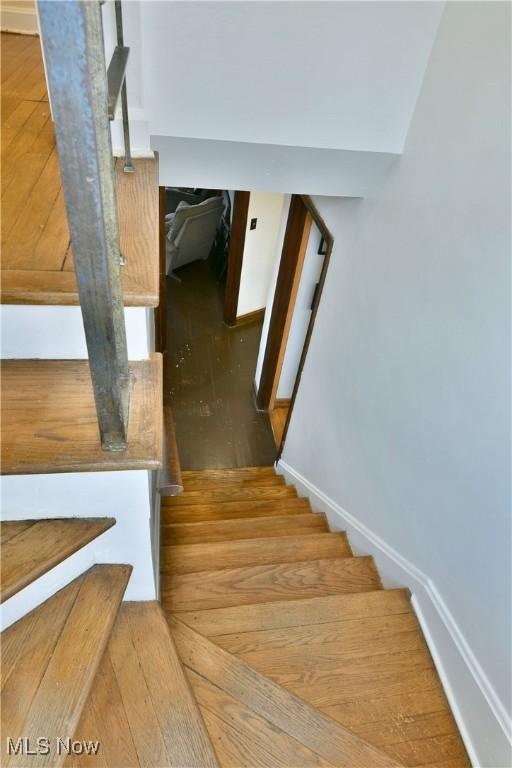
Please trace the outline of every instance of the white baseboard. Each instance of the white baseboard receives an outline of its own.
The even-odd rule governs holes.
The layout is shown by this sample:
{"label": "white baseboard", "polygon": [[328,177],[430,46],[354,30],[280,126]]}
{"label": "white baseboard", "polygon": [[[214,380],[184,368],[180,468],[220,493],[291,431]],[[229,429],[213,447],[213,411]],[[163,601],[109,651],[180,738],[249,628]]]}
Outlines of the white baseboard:
{"label": "white baseboard", "polygon": [[347,530],[355,553],[373,554],[385,587],[407,586],[412,594],[411,601],[423,631],[446,694],[473,766],[481,768],[506,768],[512,764],[512,737],[511,722],[503,705],[433,581],[380,537],[359,521],[283,460],[277,463],[276,470],[297,487],[300,494],[308,496],[314,509],[325,513],[332,529]]}
{"label": "white baseboard", "polygon": [[37,16],[34,7],[21,8],[16,6],[12,7],[7,3],[2,3],[0,14],[0,26],[2,31],[34,35],[38,34],[38,29]]}

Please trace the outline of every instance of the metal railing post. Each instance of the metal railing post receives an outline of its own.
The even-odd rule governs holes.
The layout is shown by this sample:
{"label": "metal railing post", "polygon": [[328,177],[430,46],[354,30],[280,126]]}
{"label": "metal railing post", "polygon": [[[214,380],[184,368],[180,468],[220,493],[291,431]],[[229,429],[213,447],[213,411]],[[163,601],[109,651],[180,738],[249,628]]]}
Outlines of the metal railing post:
{"label": "metal railing post", "polygon": [[115,184],[110,131],[107,110],[108,97],[100,4],[89,0],[38,0],[39,15],[66,207],[73,251],[73,258],[88,350],[91,374],[102,445],[105,450],[122,450],[126,448],[127,440],[130,384],[120,272],[119,236]]}
{"label": "metal railing post", "polygon": [[[131,155],[131,149],[129,127],[128,105],[127,94],[126,77],[124,77],[121,92],[121,100],[124,144],[125,156],[124,171],[128,173],[135,173],[135,168],[132,162]],[[117,40],[117,45],[124,48],[124,41],[121,0],[115,0],[115,9]]]}

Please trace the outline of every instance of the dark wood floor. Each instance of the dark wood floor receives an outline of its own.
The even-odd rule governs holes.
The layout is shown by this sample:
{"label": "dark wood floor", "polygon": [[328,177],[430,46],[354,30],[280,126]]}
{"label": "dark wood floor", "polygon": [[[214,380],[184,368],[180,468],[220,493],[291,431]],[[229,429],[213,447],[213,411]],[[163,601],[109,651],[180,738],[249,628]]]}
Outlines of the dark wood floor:
{"label": "dark wood floor", "polygon": [[267,414],[256,411],[253,400],[253,382],[261,331],[261,322],[236,328],[228,328],[223,321],[223,286],[216,281],[208,262],[199,261],[182,268],[177,272],[182,282],[167,277],[168,325],[168,350],[164,360],[164,402],[172,407],[181,466],[186,469],[264,466],[273,464],[276,452],[270,421]]}

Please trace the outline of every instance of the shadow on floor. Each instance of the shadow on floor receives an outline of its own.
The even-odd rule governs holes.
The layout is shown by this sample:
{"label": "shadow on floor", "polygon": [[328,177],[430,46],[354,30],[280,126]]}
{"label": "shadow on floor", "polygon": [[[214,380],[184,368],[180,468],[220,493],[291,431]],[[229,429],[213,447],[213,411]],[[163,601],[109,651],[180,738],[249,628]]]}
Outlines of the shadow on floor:
{"label": "shadow on floor", "polygon": [[208,261],[197,261],[182,268],[176,272],[182,282],[167,277],[167,301],[168,305],[167,352],[164,358],[164,403],[172,407],[178,447],[182,469],[214,468],[270,465],[275,461],[276,450],[268,414],[257,411],[254,404],[253,383],[261,332],[261,322],[231,329],[223,323],[223,305],[224,287],[216,281]]}

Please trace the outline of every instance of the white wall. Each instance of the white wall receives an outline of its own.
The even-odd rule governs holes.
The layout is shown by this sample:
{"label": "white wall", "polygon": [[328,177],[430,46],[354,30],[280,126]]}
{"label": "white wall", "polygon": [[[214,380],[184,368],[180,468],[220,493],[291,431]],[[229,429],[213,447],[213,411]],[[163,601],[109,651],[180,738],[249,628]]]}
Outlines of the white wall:
{"label": "white wall", "polygon": [[[144,53],[142,38],[140,4],[139,0],[131,0],[122,3],[124,44],[131,48],[126,73],[127,90],[130,124],[130,139],[133,156],[147,156],[151,153],[150,146],[149,128],[144,105],[144,87],[142,74],[143,70],[142,58]],[[117,41],[114,3],[110,0],[102,6],[102,12],[106,62],[109,63]],[[121,99],[119,101],[115,120],[111,123],[113,151],[116,156],[124,156],[124,148],[121,113]]]}
{"label": "white wall", "polygon": [[[83,359],[88,357],[81,310],[80,306],[40,305],[14,305],[2,304],[0,308],[0,358],[5,359],[37,359]],[[124,311],[125,316],[128,356],[130,360],[147,359],[154,350],[154,309],[145,307],[126,307]]]}
{"label": "white wall", "polygon": [[[285,195],[277,193],[251,192],[249,204],[237,312],[237,317],[259,310],[266,306],[269,288],[276,256],[277,242],[281,220],[281,214]],[[257,219],[256,229],[250,230],[250,224],[252,217]]]}
{"label": "white wall", "polygon": [[37,18],[35,6],[35,0],[0,0],[0,27],[2,31],[8,31],[29,34],[37,34],[38,30]]}
{"label": "white wall", "polygon": [[160,184],[168,186],[188,186],[215,189],[256,189],[269,192],[300,193],[343,196],[365,196],[399,158],[398,154],[298,147],[270,144],[222,141],[157,135],[151,135],[151,148],[159,153]]}
{"label": "white wall", "polygon": [[427,2],[269,2],[154,2],[147,0],[141,4],[144,94],[152,134],[256,143],[400,153],[434,38],[443,4]]}
{"label": "white wall", "polygon": [[255,384],[256,388],[259,386],[269,328],[275,290],[284,240],[291,199],[291,195],[286,194],[284,197],[279,228],[276,243],[276,250],[273,268],[266,304],[266,309],[263,323],[255,375]]}
{"label": "white wall", "polygon": [[292,395],[311,315],[311,306],[316,286],[319,280],[324,260],[324,256],[318,254],[321,236],[317,226],[313,222],[308,242],[295,304],[282,367],[277,389],[277,399],[289,399]]}
{"label": "white wall", "polygon": [[96,563],[123,563],[133,565],[133,570],[125,595],[125,600],[153,600],[156,596],[156,579],[153,566],[151,532],[154,516],[158,517],[158,509],[152,508],[155,494],[151,492],[152,480],[151,473],[143,470],[134,471],[3,476],[1,480],[1,520],[38,519],[65,517],[114,517],[117,521],[115,526],[41,577],[2,605],[1,615],[2,629],[38,605],[90,567]]}
{"label": "white wall", "polygon": [[509,766],[512,757],[504,732],[511,703],[510,426],[510,11],[509,3],[447,3],[401,161],[389,173],[385,183],[364,201],[315,200],[335,239],[335,248],[284,452],[284,467],[342,527],[348,527],[365,550],[376,553],[379,564],[413,589],[416,607],[427,627],[434,652],[476,765]]}

